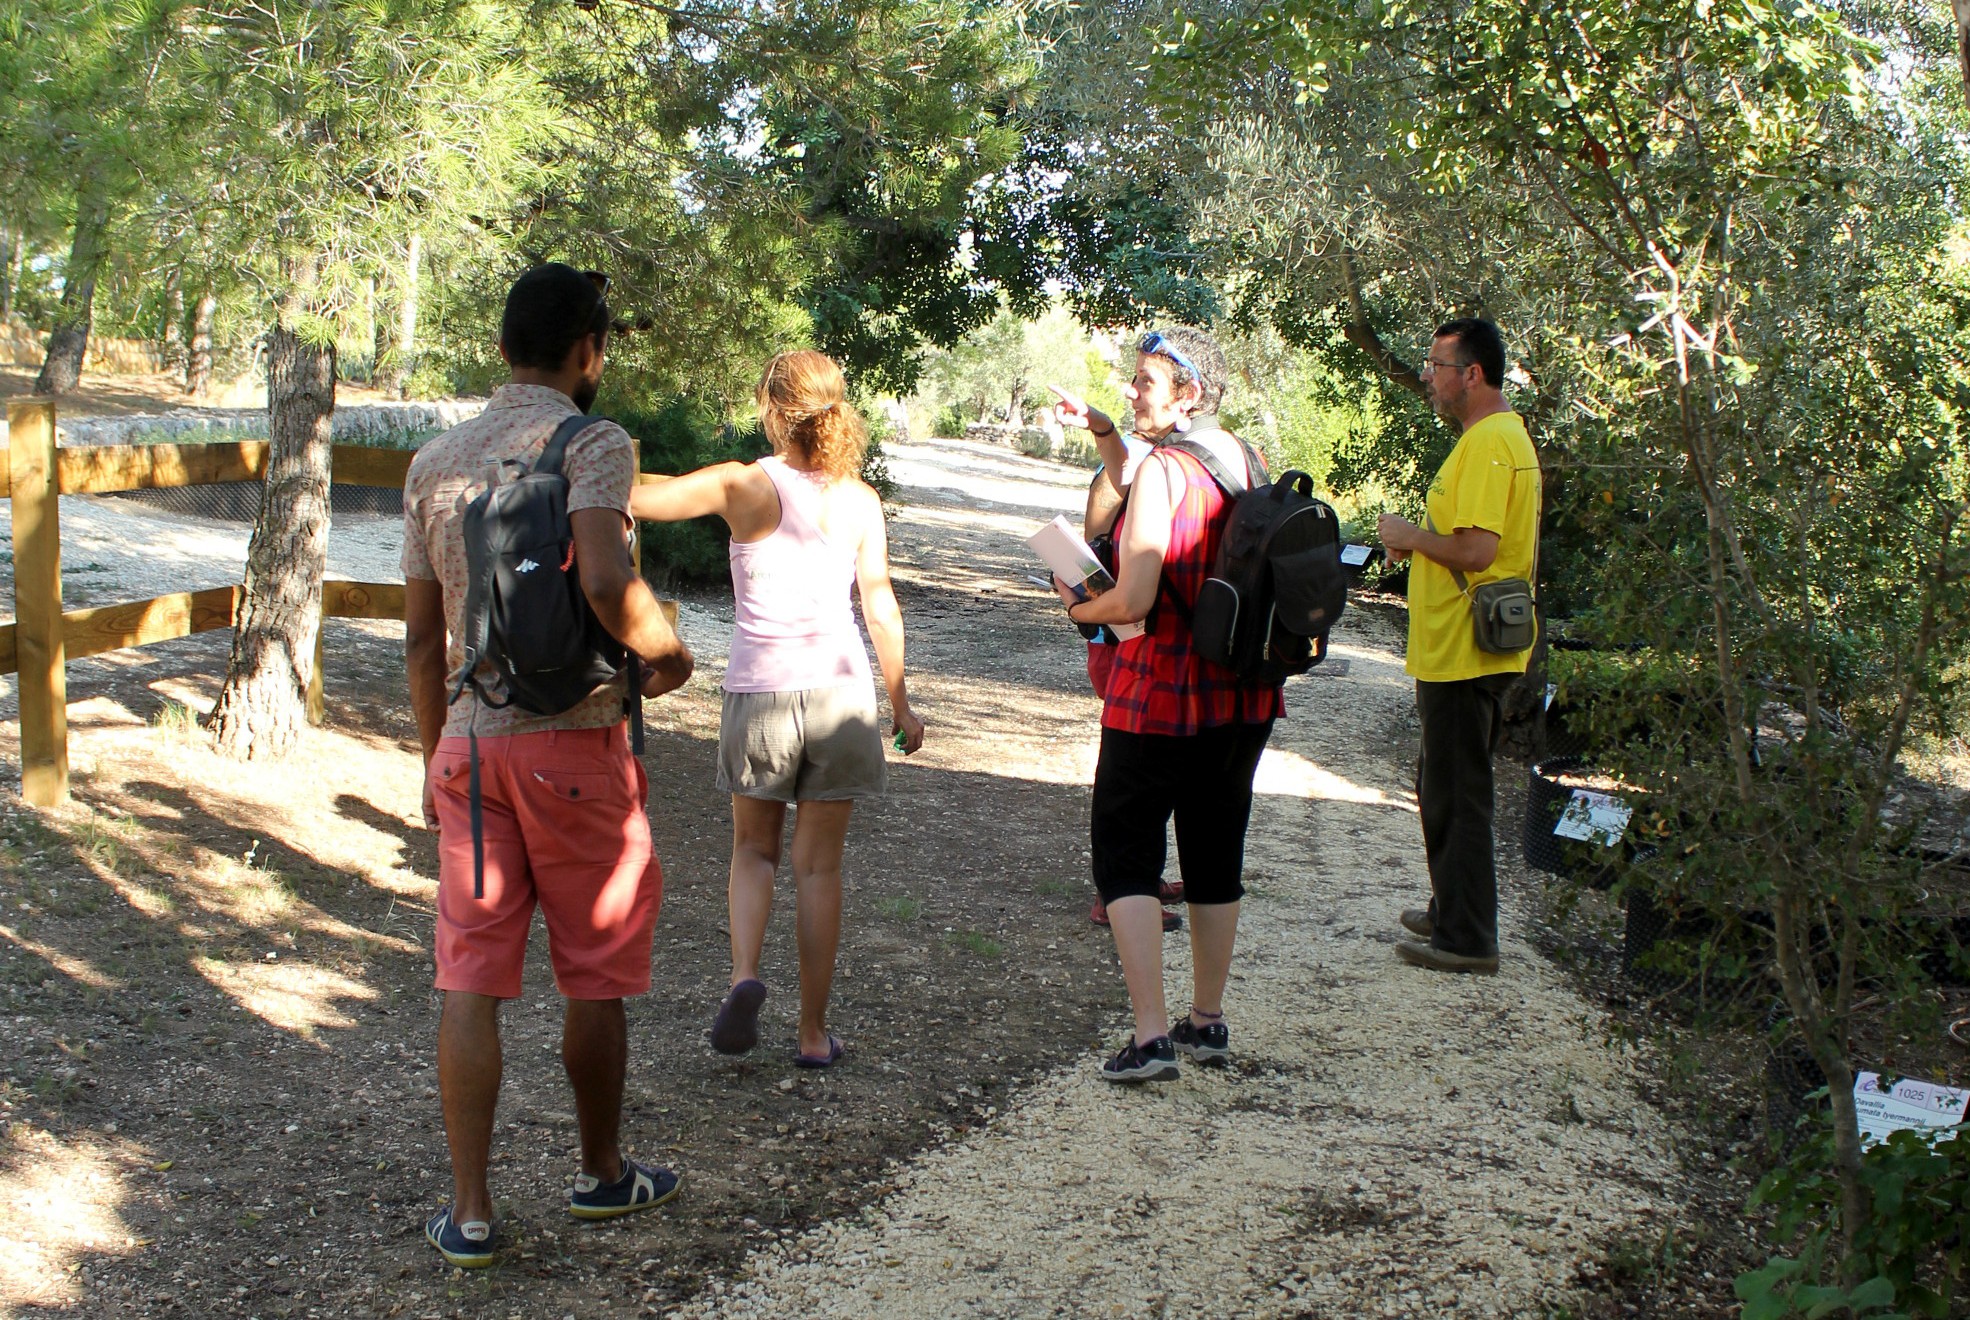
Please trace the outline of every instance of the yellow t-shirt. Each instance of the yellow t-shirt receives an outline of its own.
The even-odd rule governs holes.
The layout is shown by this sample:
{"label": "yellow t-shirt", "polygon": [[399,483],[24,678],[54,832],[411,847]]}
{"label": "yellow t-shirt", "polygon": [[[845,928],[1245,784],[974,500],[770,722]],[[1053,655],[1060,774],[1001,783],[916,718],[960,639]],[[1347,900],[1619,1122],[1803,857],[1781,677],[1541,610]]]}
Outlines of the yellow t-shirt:
{"label": "yellow t-shirt", "polygon": [[[1481,419],[1464,433],[1436,475],[1425,501],[1431,527],[1446,536],[1461,528],[1478,528],[1500,535],[1498,555],[1489,569],[1465,577],[1470,586],[1512,577],[1530,580],[1542,498],[1542,485],[1537,456],[1519,415],[1504,411]],[[1530,651],[1497,655],[1477,648],[1468,598],[1460,592],[1449,570],[1419,553],[1412,555],[1409,585],[1409,630],[1406,673],[1424,681],[1455,681],[1489,674],[1525,672]]]}

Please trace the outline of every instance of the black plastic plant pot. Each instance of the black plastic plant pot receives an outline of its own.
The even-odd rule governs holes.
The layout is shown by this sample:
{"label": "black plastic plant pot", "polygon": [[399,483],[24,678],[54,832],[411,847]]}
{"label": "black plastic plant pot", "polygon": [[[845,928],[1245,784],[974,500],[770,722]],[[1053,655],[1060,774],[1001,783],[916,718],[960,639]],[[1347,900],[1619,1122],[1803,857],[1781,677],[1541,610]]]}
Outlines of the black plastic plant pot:
{"label": "black plastic plant pot", "polygon": [[1568,703],[1556,701],[1544,708],[1542,724],[1542,761],[1583,758],[1589,750],[1589,740],[1585,732],[1587,716],[1583,708]]}
{"label": "black plastic plant pot", "polygon": [[1527,803],[1522,825],[1522,847],[1526,865],[1601,891],[1611,887],[1618,876],[1612,864],[1592,859],[1612,852],[1604,846],[1579,842],[1553,833],[1575,790],[1562,781],[1567,777],[1581,773],[1586,767],[1578,757],[1547,757],[1533,764],[1529,769]]}
{"label": "black plastic plant pot", "polygon": [[1765,1116],[1769,1139],[1781,1157],[1790,1156],[1811,1134],[1816,1122],[1822,1122],[1827,1100],[1823,1094],[1826,1083],[1824,1073],[1802,1046],[1793,1040],[1778,1048],[1768,1057],[1765,1073]]}
{"label": "black plastic plant pot", "polygon": [[1701,939],[1717,930],[1717,920],[1706,915],[1673,913],[1659,903],[1650,891],[1638,887],[1629,889],[1626,895],[1625,928],[1621,965],[1623,973],[1640,991],[1651,997],[1666,995],[1682,987],[1687,978],[1677,972],[1658,966],[1651,956],[1664,941]]}

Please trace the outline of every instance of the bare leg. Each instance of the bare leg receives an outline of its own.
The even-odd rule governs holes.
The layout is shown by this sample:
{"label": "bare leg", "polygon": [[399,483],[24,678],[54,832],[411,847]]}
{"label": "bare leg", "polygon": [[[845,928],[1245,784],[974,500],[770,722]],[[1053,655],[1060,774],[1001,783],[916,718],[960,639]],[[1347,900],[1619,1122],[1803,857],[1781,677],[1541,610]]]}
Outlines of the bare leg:
{"label": "bare leg", "polygon": [[1189,904],[1193,969],[1192,1007],[1214,1022],[1223,1013],[1223,997],[1233,953],[1241,904],[1236,902],[1221,904]]}
{"label": "bare leg", "polygon": [[490,1145],[502,1070],[497,998],[459,991],[446,991],[439,1028],[438,1063],[442,1109],[454,1175],[453,1222],[493,1221],[487,1178]]}
{"label": "bare leg", "polygon": [[826,1057],[830,1049],[826,1018],[839,940],[842,897],[842,864],[847,830],[853,807],[853,801],[810,801],[797,806],[791,859],[796,883],[798,949],[801,999],[799,1051],[809,1056]]}
{"label": "bare leg", "polygon": [[1135,1019],[1135,1038],[1140,1044],[1169,1034],[1163,986],[1163,937],[1160,901],[1151,895],[1130,895],[1108,903],[1111,928],[1122,965]]}
{"label": "bare leg", "polygon": [[622,1000],[571,1000],[566,1001],[564,1018],[563,1065],[573,1089],[582,1151],[582,1173],[612,1183],[623,1173],[619,1129],[626,1065],[626,1019]]}
{"label": "bare leg", "polygon": [[729,921],[732,958],[732,983],[757,978],[766,929],[773,905],[774,880],[781,855],[786,803],[732,795],[734,825],[728,889]]}

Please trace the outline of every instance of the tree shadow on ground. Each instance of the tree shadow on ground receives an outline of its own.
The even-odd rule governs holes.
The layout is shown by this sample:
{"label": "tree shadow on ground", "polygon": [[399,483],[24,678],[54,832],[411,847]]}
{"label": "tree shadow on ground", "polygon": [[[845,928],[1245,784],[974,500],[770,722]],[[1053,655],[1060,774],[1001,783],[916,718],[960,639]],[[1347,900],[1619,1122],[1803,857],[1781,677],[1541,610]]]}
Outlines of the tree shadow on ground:
{"label": "tree shadow on ground", "polygon": [[[702,1037],[728,975],[723,907],[729,804],[712,789],[712,742],[653,729],[647,760],[667,897],[655,944],[656,989],[632,1008],[629,1144],[684,1171],[687,1194],[660,1214],[599,1232],[575,1226],[560,1208],[572,1166],[572,1108],[556,1062],[559,1010],[537,931],[522,999],[506,1009],[507,1078],[493,1170],[509,1247],[500,1269],[462,1285],[451,1280],[416,1231],[447,1185],[431,1055],[429,838],[359,783],[323,783],[319,808],[359,834],[388,836],[381,865],[372,839],[343,856],[290,828],[294,807],[136,773],[121,781],[101,763],[64,812],[0,812],[4,872],[17,921],[0,944],[0,1006],[26,1022],[4,1087],[13,1118],[73,1149],[122,1152],[104,1206],[141,1245],[76,1251],[75,1298],[130,1314],[198,1314],[245,1297],[255,1313],[423,1314],[462,1295],[528,1315],[561,1315],[634,1274],[653,1302],[683,1298],[756,1240],[868,1202],[892,1161],[980,1121],[1024,1081],[1096,1046],[1120,1001],[1106,936],[1085,923],[1085,793],[1037,781],[898,764],[889,798],[858,812],[850,839],[844,941],[832,1023],[850,1046],[844,1065],[816,1075],[792,1069],[792,902],[783,900],[769,938],[764,1045],[741,1061],[712,1055]],[[20,1140],[0,1160],[0,1180],[18,1183],[46,1164]]]}

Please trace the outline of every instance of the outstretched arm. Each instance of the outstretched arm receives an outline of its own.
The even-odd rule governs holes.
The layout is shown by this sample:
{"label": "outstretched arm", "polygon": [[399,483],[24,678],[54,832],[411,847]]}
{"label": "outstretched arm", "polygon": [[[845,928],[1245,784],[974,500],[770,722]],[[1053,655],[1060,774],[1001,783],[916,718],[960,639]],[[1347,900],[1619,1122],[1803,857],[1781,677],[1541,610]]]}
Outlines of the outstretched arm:
{"label": "outstretched arm", "polygon": [[886,531],[879,498],[865,487],[865,530],[857,556],[856,574],[863,614],[876,654],[895,720],[895,729],[904,735],[904,753],[913,753],[923,744],[924,724],[911,710],[904,674],[905,645],[903,623],[890,578],[886,542]]}
{"label": "outstretched arm", "polygon": [[635,520],[662,522],[682,521],[708,515],[718,515],[730,521],[733,508],[747,505],[752,482],[747,479],[754,469],[748,464],[728,462],[713,465],[652,484],[633,486],[630,493],[630,514]]}
{"label": "outstretched arm", "polygon": [[1053,407],[1056,420],[1064,427],[1086,428],[1094,440],[1103,463],[1108,483],[1118,497],[1124,493],[1123,476],[1127,462],[1127,452],[1118,426],[1112,419],[1077,396],[1050,383],[1048,387],[1060,400]]}

